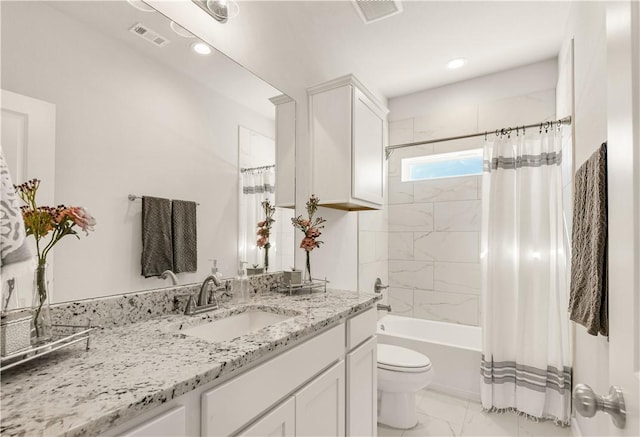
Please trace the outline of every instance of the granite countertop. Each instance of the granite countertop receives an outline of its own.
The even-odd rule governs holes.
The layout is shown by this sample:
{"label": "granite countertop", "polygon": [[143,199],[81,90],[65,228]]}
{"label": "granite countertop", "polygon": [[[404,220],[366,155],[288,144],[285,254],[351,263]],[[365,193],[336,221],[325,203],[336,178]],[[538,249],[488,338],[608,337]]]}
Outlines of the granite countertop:
{"label": "granite countertop", "polygon": [[[55,352],[46,358],[3,372],[1,384],[2,418],[0,432],[3,436],[74,436],[95,435],[105,431],[165,402],[234,372],[238,373],[243,367],[272,353],[283,351],[295,343],[373,305],[381,295],[337,290],[290,296],[272,292],[256,295],[243,305],[226,305],[220,310],[195,316],[167,315],[127,325],[98,330],[92,337],[90,351],[75,347]],[[254,333],[226,342],[213,343],[182,334],[180,327],[195,325],[198,320],[206,322],[248,309],[260,309],[289,315],[300,314]]]}

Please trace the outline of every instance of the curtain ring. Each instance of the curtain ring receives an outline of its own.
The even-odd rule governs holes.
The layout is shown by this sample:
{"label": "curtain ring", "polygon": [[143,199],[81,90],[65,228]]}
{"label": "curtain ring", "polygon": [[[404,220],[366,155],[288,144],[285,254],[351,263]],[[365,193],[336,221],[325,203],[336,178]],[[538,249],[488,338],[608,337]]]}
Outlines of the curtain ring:
{"label": "curtain ring", "polygon": [[498,129],[496,129],[495,135],[498,136],[500,136],[500,130]]}
{"label": "curtain ring", "polygon": [[485,136],[484,134],[485,143],[487,140],[487,131],[485,131]]}

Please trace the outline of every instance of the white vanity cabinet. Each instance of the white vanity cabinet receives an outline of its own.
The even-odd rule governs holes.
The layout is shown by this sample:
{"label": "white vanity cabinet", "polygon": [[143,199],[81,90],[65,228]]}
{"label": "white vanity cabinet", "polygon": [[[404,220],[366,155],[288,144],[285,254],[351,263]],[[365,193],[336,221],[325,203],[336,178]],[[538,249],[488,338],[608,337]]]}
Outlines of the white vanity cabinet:
{"label": "white vanity cabinet", "polygon": [[224,381],[210,383],[191,391],[106,432],[103,436],[157,437],[162,436],[225,436],[229,435],[252,436],[317,436],[376,435],[377,407],[375,348],[376,310],[371,308],[346,320],[283,352],[267,359],[245,371]]}
{"label": "white vanity cabinet", "polygon": [[135,437],[158,436],[181,436],[186,435],[187,431],[186,424],[186,410],[184,406],[179,406],[160,414],[132,429],[122,434],[122,437]]}
{"label": "white vanity cabinet", "polygon": [[296,394],[296,436],[345,436],[345,362],[342,360],[311,382]]}
{"label": "white vanity cabinet", "polygon": [[287,95],[281,95],[269,99],[275,106],[276,113],[275,120],[276,130],[275,134],[276,152],[275,201],[275,207],[295,208],[295,140],[296,102]]}
{"label": "white vanity cabinet", "polygon": [[349,75],[308,89],[311,145],[312,153],[312,192],[319,197],[321,205],[344,210],[360,210],[381,209],[383,202],[384,147],[387,142],[387,125],[386,118],[388,111],[353,75]]}
{"label": "white vanity cabinet", "polygon": [[296,435],[296,401],[295,397],[291,397],[281,404],[272,411],[256,422],[244,431],[238,434],[239,437],[260,437],[269,436],[292,437]]}

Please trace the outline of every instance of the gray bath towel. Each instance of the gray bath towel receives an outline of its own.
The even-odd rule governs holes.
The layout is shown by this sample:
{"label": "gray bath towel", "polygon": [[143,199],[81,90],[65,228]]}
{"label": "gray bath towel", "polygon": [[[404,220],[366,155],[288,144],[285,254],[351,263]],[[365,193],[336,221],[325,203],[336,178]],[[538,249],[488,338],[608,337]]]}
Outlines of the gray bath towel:
{"label": "gray bath towel", "polygon": [[576,171],[573,210],[572,255],[570,298],[569,307],[570,319],[586,327],[590,335],[608,335],[608,295],[607,272],[607,176],[606,142]]}
{"label": "gray bath towel", "polygon": [[142,237],[143,243],[141,265],[142,263],[142,275],[146,277],[159,276],[162,272],[173,268],[172,231],[171,212],[171,201],[166,199],[144,196],[142,200]]}
{"label": "gray bath towel", "polygon": [[173,269],[174,273],[189,272],[193,272],[197,271],[197,233],[196,210],[196,203],[191,201],[173,200],[172,205],[173,252]]}

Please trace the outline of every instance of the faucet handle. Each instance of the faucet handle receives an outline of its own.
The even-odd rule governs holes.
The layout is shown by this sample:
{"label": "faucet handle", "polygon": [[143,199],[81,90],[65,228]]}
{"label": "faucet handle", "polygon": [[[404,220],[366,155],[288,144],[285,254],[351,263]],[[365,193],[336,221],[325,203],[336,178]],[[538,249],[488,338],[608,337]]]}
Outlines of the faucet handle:
{"label": "faucet handle", "polygon": [[195,314],[196,304],[195,299],[194,301],[194,296],[190,294],[188,298],[187,304],[185,310],[185,315],[191,315]]}

